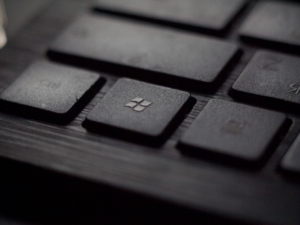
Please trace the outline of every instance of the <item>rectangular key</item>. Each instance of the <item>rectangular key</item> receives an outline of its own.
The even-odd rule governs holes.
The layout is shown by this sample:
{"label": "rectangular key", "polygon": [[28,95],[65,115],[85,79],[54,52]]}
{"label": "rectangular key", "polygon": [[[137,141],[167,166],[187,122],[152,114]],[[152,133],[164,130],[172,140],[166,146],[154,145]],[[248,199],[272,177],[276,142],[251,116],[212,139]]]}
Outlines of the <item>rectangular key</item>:
{"label": "rectangular key", "polygon": [[299,74],[300,68],[300,58],[283,54],[266,51],[258,51],[234,84],[232,88],[233,97],[241,98],[255,101],[257,103],[261,102],[261,104],[279,106],[284,107],[284,110],[294,110],[299,109],[300,99],[300,78]]}
{"label": "rectangular key", "polygon": [[80,111],[97,92],[103,83],[103,79],[96,73],[56,64],[41,60],[34,63],[11,85],[0,94],[1,108],[17,114],[35,119],[41,119],[57,123],[66,123],[73,119]]}
{"label": "rectangular key", "polygon": [[103,134],[115,136],[137,142],[147,142],[151,144],[160,144],[172,130],[189,109],[191,105],[190,93],[177,90],[141,82],[135,80],[122,78],[115,84],[103,98],[88,115],[84,125],[88,129],[95,132],[100,132]]}
{"label": "rectangular key", "polygon": [[246,2],[245,0],[184,0],[165,0],[161,1],[145,0],[98,0],[95,8],[102,12],[106,12],[119,14],[127,16],[133,16],[142,19],[154,20],[160,23],[168,22],[175,26],[183,25],[186,29],[190,26],[195,27],[200,27],[221,32],[227,27],[234,17],[242,8]]}
{"label": "rectangular key", "polygon": [[272,43],[281,44],[294,48],[300,49],[300,4],[290,3],[283,1],[267,1],[265,2],[260,2],[250,15],[241,29],[240,33],[242,37],[247,38],[254,39],[260,41],[264,41]]}
{"label": "rectangular key", "polygon": [[285,126],[287,119],[285,115],[275,112],[221,100],[211,100],[204,108],[186,133],[182,137],[179,145],[180,149],[186,150],[191,154],[209,154],[215,156],[219,156],[222,162],[234,159],[238,162],[245,163],[252,165],[259,163],[270,150],[274,150],[272,145]]}
{"label": "rectangular key", "polygon": [[281,168],[290,174],[297,174],[299,177],[300,171],[300,136],[299,134],[295,141],[290,148],[286,154],[281,162]]}
{"label": "rectangular key", "polygon": [[[125,76],[133,75],[144,78],[149,77],[157,80],[168,79],[170,84],[174,83],[174,78],[181,78],[185,81],[200,82],[208,84],[214,82],[221,73],[238,52],[239,48],[234,44],[218,40],[210,39],[196,35],[183,33],[142,24],[111,18],[92,15],[87,15],[80,18],[69,27],[65,31],[50,47],[50,56],[56,57],[60,60],[77,59],[76,63],[88,64],[89,62],[98,65],[100,69],[105,69],[105,65],[113,65],[113,69],[120,65]],[[129,72],[127,68],[132,68],[136,69]],[[150,70],[151,74],[144,73]]]}

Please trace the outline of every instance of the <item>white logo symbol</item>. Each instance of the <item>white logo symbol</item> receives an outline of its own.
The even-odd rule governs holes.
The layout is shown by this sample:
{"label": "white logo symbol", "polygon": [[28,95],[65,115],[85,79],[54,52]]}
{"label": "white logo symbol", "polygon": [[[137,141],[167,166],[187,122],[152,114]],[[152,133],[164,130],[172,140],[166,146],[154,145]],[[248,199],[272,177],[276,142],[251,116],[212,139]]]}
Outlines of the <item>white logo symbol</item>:
{"label": "white logo symbol", "polygon": [[134,111],[141,112],[145,110],[146,108],[152,104],[152,102],[147,101],[142,98],[138,97],[137,97],[133,99],[124,106],[126,107],[133,108]]}

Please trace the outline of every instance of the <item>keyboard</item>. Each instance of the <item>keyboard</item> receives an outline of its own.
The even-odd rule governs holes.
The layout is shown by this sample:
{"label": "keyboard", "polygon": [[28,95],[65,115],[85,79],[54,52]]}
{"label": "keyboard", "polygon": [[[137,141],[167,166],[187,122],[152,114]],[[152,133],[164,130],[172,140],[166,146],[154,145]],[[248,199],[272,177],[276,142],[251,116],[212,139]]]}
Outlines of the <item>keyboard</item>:
{"label": "keyboard", "polygon": [[300,224],[300,99],[300,1],[242,0],[121,0],[98,0],[92,1],[74,0],[52,1],[11,38],[6,46],[0,50],[0,200],[0,221],[4,224],[248,224]]}

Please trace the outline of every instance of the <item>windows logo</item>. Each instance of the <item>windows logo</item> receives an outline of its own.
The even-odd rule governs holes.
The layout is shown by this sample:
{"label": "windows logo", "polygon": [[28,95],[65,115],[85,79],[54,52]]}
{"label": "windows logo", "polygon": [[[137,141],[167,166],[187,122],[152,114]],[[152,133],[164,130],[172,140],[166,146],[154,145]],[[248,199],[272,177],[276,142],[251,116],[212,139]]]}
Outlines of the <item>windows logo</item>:
{"label": "windows logo", "polygon": [[128,107],[133,109],[134,111],[141,112],[143,111],[152,104],[152,102],[147,101],[142,98],[138,97],[137,97],[133,99],[124,106],[127,107]]}

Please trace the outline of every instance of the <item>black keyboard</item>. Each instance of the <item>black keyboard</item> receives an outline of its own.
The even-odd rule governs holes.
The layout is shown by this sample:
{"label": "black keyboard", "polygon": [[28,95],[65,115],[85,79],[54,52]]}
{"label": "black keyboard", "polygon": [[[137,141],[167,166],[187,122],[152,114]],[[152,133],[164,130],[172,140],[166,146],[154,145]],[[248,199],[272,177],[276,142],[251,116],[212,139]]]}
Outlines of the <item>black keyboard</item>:
{"label": "black keyboard", "polygon": [[11,39],[7,46],[0,50],[0,200],[0,222],[11,224],[228,224],[300,224],[300,58],[300,1],[192,0],[115,0],[79,1],[66,0],[52,2]]}

